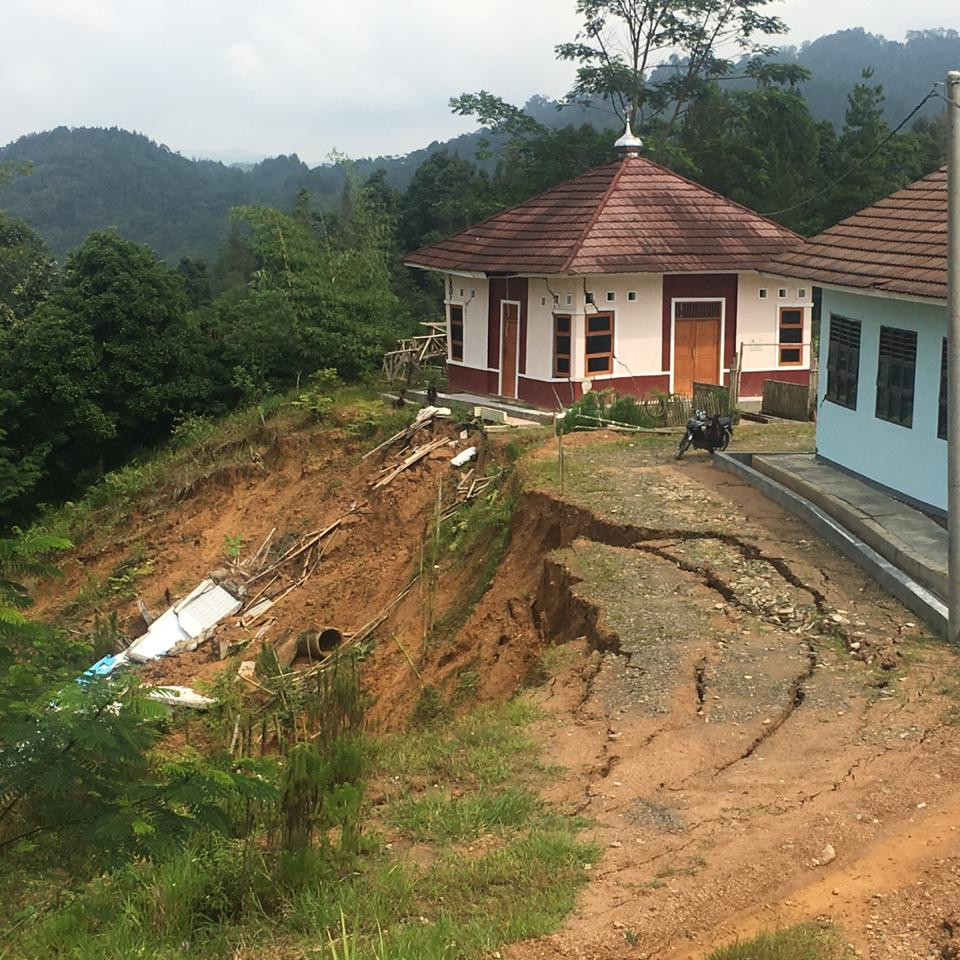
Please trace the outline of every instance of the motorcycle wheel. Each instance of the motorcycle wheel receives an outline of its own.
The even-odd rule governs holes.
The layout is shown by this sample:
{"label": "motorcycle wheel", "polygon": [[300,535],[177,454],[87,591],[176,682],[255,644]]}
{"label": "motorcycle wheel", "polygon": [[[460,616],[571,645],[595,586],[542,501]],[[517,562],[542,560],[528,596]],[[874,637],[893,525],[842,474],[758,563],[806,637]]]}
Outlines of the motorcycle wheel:
{"label": "motorcycle wheel", "polygon": [[691,439],[688,433],[685,433],[679,443],[677,452],[675,456],[677,460],[681,459],[686,451],[690,447]]}
{"label": "motorcycle wheel", "polygon": [[723,438],[721,443],[717,449],[724,451],[727,447],[729,443],[730,439],[730,435],[725,429],[723,432]]}

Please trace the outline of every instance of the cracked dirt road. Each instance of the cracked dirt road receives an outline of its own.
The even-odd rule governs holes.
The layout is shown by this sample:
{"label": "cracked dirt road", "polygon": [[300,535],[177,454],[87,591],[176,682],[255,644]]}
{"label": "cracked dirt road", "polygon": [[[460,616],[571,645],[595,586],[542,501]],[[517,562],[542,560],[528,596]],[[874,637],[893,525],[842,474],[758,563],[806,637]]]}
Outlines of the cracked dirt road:
{"label": "cracked dirt road", "polygon": [[546,759],[565,768],[550,798],[587,818],[603,852],[572,918],[558,934],[508,949],[510,958],[594,957],[700,960],[713,946],[772,927],[824,917],[835,920],[861,957],[879,960],[936,956],[960,917],[960,728],[952,724],[957,656],[927,639],[905,611],[793,517],[702,460],[673,466],[658,447],[576,438],[568,453],[565,496],[560,499],[545,469],[541,493],[528,494],[524,509],[540,517],[548,552],[532,609],[540,631],[566,660],[540,691]]}

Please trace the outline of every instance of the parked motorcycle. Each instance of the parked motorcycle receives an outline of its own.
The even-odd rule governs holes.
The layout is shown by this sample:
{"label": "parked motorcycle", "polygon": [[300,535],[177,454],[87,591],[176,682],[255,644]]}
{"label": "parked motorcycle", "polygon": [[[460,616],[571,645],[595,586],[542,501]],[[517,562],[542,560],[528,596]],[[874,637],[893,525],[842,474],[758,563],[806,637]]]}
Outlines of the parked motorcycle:
{"label": "parked motorcycle", "polygon": [[696,449],[705,449],[711,454],[716,450],[725,450],[732,436],[733,430],[733,417],[714,415],[708,417],[704,411],[698,409],[688,421],[684,435],[679,442],[676,459],[680,459],[691,445]]}

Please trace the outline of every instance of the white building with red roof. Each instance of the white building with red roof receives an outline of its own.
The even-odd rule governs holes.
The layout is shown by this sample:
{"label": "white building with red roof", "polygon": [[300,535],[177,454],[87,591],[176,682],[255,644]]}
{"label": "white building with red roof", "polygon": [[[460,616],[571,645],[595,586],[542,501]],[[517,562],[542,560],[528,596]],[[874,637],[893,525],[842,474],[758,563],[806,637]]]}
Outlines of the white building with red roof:
{"label": "white building with red roof", "polygon": [[654,390],[691,395],[693,383],[728,384],[732,360],[742,355],[741,398],[758,398],[767,379],[807,384],[809,378],[812,288],[805,279],[787,281],[762,271],[763,266],[803,242],[794,232],[640,156],[639,143],[628,131],[618,144],[620,160],[589,172],[406,257],[407,265],[443,274],[449,346],[448,371],[451,390],[518,399],[547,409],[569,404],[590,387],[643,396]]}

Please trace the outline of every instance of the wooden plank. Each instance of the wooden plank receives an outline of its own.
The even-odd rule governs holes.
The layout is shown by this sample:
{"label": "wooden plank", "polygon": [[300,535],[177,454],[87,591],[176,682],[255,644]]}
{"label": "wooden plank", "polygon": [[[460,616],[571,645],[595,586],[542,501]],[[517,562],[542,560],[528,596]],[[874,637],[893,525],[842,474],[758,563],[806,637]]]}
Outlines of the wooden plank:
{"label": "wooden plank", "polygon": [[765,380],[763,386],[763,396],[761,413],[769,415],[803,422],[808,421],[810,416],[809,403],[809,387],[805,384],[798,384],[774,380]]}

